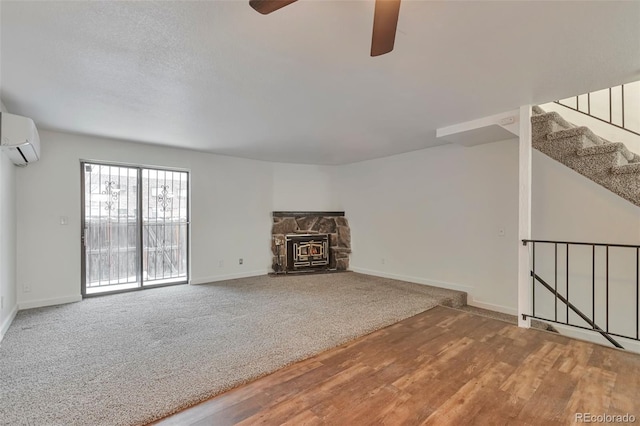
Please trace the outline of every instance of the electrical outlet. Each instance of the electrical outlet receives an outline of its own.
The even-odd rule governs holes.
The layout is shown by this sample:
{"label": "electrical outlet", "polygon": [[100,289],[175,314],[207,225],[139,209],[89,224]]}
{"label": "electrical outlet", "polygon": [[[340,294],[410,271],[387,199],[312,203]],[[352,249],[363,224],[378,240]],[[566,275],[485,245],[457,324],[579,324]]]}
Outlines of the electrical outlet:
{"label": "electrical outlet", "polygon": [[499,228],[498,232],[498,236],[500,237],[504,237],[506,233],[504,228]]}
{"label": "electrical outlet", "polygon": [[23,286],[23,292],[25,293],[29,293],[31,290],[30,285],[27,283],[26,282]]}
{"label": "electrical outlet", "polygon": [[239,265],[243,265],[243,258],[239,258]]}
{"label": "electrical outlet", "polygon": [[224,265],[224,261],[223,260],[219,260],[218,265],[221,269]]}
{"label": "electrical outlet", "polygon": [[385,259],[383,258],[381,258],[380,262],[381,264],[385,264]]}

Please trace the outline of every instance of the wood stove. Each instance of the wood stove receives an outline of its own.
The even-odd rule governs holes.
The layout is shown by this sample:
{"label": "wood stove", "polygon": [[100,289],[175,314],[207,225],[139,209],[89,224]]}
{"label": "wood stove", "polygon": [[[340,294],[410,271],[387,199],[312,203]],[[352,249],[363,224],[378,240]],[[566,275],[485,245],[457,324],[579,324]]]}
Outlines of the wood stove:
{"label": "wood stove", "polygon": [[329,264],[329,234],[288,234],[285,238],[286,243],[287,271],[298,271],[322,269],[328,268]]}
{"label": "wood stove", "polygon": [[[271,234],[272,269],[275,274],[283,273],[335,271],[344,271],[349,269],[349,256],[351,252],[351,234],[349,224],[343,212],[333,211],[274,211],[272,212],[273,220]],[[305,247],[301,244],[297,244],[294,251],[293,243],[305,243],[305,240],[315,242]],[[294,252],[296,256],[294,263]]]}

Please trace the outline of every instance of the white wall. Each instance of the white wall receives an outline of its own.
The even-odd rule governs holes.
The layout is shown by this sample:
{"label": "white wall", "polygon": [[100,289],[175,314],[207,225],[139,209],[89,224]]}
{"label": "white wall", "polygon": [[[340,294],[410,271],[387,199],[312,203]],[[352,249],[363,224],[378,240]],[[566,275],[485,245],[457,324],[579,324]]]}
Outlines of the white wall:
{"label": "white wall", "polygon": [[[42,160],[18,171],[17,182],[18,197],[18,301],[20,308],[24,308],[80,300],[80,159],[84,159],[185,168],[191,170],[192,237],[191,242],[192,282],[197,283],[267,273],[271,263],[270,242],[271,212],[276,204],[278,209],[328,209],[334,207],[328,200],[328,178],[325,171],[315,166],[295,166],[241,159],[183,150],[46,131],[41,131]],[[285,183],[284,178],[295,174],[312,177],[321,189],[319,198],[310,198]],[[69,217],[69,225],[65,226],[59,224],[60,215]],[[282,185],[286,189],[274,197],[275,185]],[[24,293],[24,284],[29,284],[31,291]],[[244,259],[244,265],[237,264],[240,257]]]}
{"label": "white wall", "polygon": [[[350,221],[353,241],[352,268],[357,271],[468,291],[469,301],[477,305],[510,312],[515,312],[517,297],[517,279],[518,147],[515,139],[468,148],[451,144],[381,159],[337,167],[334,187],[339,190],[342,204]],[[505,235],[499,236],[500,229],[504,229]]]}
{"label": "white wall", "polygon": [[[4,335],[15,315],[17,310],[16,271],[16,203],[15,180],[15,167],[5,154],[0,152],[0,296],[2,300],[0,311],[0,341]],[[5,106],[0,102],[1,112],[7,112]]]}
{"label": "white wall", "polygon": [[533,163],[532,224],[532,236],[537,239],[547,239],[594,242],[603,242],[623,244],[640,244],[640,207],[634,205],[605,188],[534,149]]}
{"label": "white wall", "polygon": [[273,204],[273,211],[330,211],[341,210],[340,204],[332,191],[331,178],[334,167],[328,166],[285,164],[274,165],[274,181]]}

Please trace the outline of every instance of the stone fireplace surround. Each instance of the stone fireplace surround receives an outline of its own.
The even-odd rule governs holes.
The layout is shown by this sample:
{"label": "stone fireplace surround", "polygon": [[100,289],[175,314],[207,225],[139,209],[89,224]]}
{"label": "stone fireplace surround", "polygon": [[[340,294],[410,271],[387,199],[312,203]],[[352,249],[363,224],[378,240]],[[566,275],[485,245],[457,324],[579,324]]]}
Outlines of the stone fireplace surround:
{"label": "stone fireplace surround", "polygon": [[[343,212],[313,211],[308,212],[298,211],[274,211],[272,214],[273,218],[271,247],[272,251],[272,268],[274,272],[287,272],[285,236],[289,234],[329,234],[329,270],[346,271],[349,267],[349,255],[351,251],[351,237],[349,224]],[[278,255],[280,255],[280,268],[278,268]]]}

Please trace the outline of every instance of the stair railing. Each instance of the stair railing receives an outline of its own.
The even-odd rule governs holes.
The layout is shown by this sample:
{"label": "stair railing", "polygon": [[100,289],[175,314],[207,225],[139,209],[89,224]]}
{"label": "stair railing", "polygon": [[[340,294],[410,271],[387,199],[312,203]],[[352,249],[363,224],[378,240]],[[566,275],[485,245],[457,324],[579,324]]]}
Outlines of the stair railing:
{"label": "stair railing", "polygon": [[[589,116],[596,119],[636,135],[640,136],[640,129],[631,129],[624,118],[628,116],[630,109],[633,113],[633,109],[629,105],[640,105],[640,91],[625,90],[625,86],[628,88],[630,85],[623,85],[615,86],[608,89],[608,99],[605,100],[605,111],[608,106],[608,116],[603,117],[595,114],[592,110],[592,95],[597,92],[590,92],[586,94],[575,96],[575,106],[568,104],[569,99],[573,100],[573,97],[562,100],[554,101],[554,103]],[[614,114],[614,109],[621,112],[618,114]],[[616,99],[614,102],[614,92],[616,92]],[[586,105],[584,103],[586,95]],[[640,111],[636,111],[639,115]]]}
{"label": "stair railing", "polygon": [[[532,314],[523,314],[523,318],[533,318],[549,322],[597,332],[616,347],[623,349],[622,345],[614,339],[614,336],[633,340],[640,341],[640,246],[634,245],[595,243],[541,240],[522,240],[523,245],[530,247],[532,269],[530,273],[532,280],[531,288],[532,294]],[[610,323],[611,299],[612,290],[610,286],[611,282],[610,258],[613,254],[612,248],[619,248],[631,251],[635,258],[630,266],[634,268],[634,282],[629,283],[633,286],[634,300],[633,305],[635,309],[628,319],[634,326],[636,332],[630,333],[614,332]],[[576,289],[570,286],[572,276],[569,267],[572,246],[586,246],[591,248],[590,252],[591,262],[590,281],[587,292],[591,303],[590,314],[583,312],[589,308],[580,309],[575,298]],[[545,281],[540,275],[540,270],[536,271],[540,266],[536,264],[536,246],[553,247],[553,279]],[[553,318],[542,314],[539,305],[536,310],[536,294],[540,295],[540,289],[545,290],[553,296]],[[563,276],[564,282],[562,288],[558,288],[559,274],[558,247],[565,247]],[[596,322],[597,307],[604,303],[604,314],[600,313],[599,321],[604,320],[604,328]],[[570,311],[582,319],[588,326],[573,323],[570,319]],[[559,315],[559,301],[564,307],[564,322]],[[600,260],[600,270],[604,266],[604,270],[597,276],[596,271],[597,260]],[[584,278],[578,295],[584,297],[585,291]],[[604,292],[604,300],[598,300],[597,294]],[[551,269],[547,258],[546,272]],[[605,256],[602,263],[601,255]],[[552,281],[553,285],[546,282]],[[615,252],[620,255],[620,251]]]}

